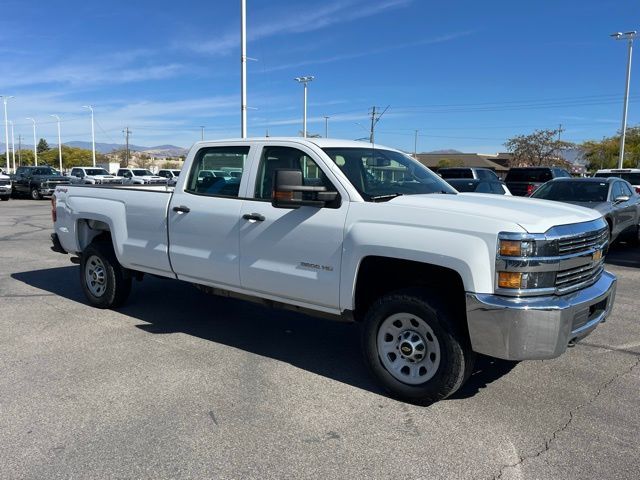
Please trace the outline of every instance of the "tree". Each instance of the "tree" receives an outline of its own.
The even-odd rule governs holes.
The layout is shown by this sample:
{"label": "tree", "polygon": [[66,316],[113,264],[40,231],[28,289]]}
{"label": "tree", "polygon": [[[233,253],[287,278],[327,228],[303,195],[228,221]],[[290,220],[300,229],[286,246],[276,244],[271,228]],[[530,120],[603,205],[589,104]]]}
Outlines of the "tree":
{"label": "tree", "polygon": [[152,162],[150,155],[142,153],[141,153],[137,155],[137,158],[135,163],[137,164],[139,168],[148,168],[151,166]]}
{"label": "tree", "polygon": [[456,159],[446,158],[442,158],[444,159],[439,160],[436,166],[438,168],[459,167],[465,166],[463,160],[458,158]]}
{"label": "tree", "polygon": [[[620,146],[620,133],[610,137],[605,137],[600,141],[592,140],[586,141],[579,146],[583,152],[583,157],[587,164],[587,169],[592,171],[603,168],[617,168],[619,160]],[[640,126],[635,126],[627,129],[626,136],[625,145],[624,168],[636,168],[640,163]]]}
{"label": "tree", "polygon": [[50,148],[47,142],[44,138],[41,138],[38,143],[37,146],[37,152],[38,154],[43,153],[50,150]]}
{"label": "tree", "polygon": [[562,156],[563,150],[574,147],[572,143],[560,140],[559,136],[562,130],[558,129],[546,129],[544,130],[534,130],[534,132],[528,135],[518,135],[507,140],[504,145],[513,156],[510,162],[510,166],[550,166],[564,164],[566,163]]}

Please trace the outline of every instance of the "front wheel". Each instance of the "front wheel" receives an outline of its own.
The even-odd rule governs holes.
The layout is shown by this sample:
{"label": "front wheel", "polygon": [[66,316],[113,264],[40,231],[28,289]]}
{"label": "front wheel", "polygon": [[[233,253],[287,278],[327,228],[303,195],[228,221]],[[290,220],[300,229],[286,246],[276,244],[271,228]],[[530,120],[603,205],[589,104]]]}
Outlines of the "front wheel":
{"label": "front wheel", "polygon": [[0,197],[1,200],[4,201],[8,201],[10,197],[10,196],[7,195],[7,196]]}
{"label": "front wheel", "polygon": [[41,200],[42,198],[38,189],[36,188],[32,188],[31,191],[31,198],[34,200]]}
{"label": "front wheel", "polygon": [[365,317],[362,334],[364,355],[371,371],[385,389],[394,397],[417,404],[429,404],[445,398],[456,392],[472,372],[475,356],[463,335],[456,331],[454,319],[442,305],[420,292],[411,289],[386,295],[373,304]]}
{"label": "front wheel", "polygon": [[91,305],[98,308],[115,308],[121,306],[126,300],[131,290],[131,278],[120,264],[115,256],[112,245],[108,242],[94,242],[85,249],[82,253],[80,267],[80,280],[85,295]]}

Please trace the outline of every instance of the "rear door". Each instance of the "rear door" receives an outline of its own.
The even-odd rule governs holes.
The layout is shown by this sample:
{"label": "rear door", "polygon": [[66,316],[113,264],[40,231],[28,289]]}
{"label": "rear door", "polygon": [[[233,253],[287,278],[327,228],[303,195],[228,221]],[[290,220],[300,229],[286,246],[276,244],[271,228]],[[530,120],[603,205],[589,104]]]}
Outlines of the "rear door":
{"label": "rear door", "polygon": [[[240,234],[240,271],[242,287],[251,291],[300,302],[335,309],[339,307],[339,285],[345,220],[349,204],[347,194],[314,150],[300,144],[284,142],[280,145],[269,144],[262,147],[257,165],[253,170],[248,198],[242,203]],[[305,186],[325,186],[328,190],[339,191],[340,201],[332,206],[323,208],[304,206],[297,209],[274,208],[271,204],[274,171],[281,168],[302,169]]]}
{"label": "rear door", "polygon": [[614,184],[613,193],[614,198],[621,196],[625,196],[629,197],[629,200],[614,205],[619,222],[618,226],[621,232],[626,232],[635,229],[636,224],[637,210],[636,200],[630,187],[624,181],[619,181]]}
{"label": "rear door", "polygon": [[243,200],[243,193],[246,189],[245,175],[241,175],[237,178],[203,177],[200,172],[224,167],[235,168],[244,173],[249,164],[250,146],[246,142],[220,146],[204,146],[195,153],[188,175],[181,179],[172,197],[168,213],[169,241],[170,260],[174,271],[179,279],[204,284],[234,287],[239,287],[239,227],[245,223],[241,218]]}

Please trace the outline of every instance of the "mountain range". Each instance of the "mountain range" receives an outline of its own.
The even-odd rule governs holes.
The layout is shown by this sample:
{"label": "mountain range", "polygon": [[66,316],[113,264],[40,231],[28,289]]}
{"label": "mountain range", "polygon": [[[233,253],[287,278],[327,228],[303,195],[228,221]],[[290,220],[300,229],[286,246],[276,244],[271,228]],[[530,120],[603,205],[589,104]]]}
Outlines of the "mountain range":
{"label": "mountain range", "polygon": [[[173,145],[162,145],[149,147],[129,144],[130,151],[145,153],[152,156],[167,157],[174,157],[186,155],[187,149]],[[125,144],[107,143],[96,142],[96,151],[104,154],[109,153],[115,150],[120,150],[125,148]],[[91,142],[81,141],[73,141],[64,143],[64,145],[91,150],[92,146]]]}

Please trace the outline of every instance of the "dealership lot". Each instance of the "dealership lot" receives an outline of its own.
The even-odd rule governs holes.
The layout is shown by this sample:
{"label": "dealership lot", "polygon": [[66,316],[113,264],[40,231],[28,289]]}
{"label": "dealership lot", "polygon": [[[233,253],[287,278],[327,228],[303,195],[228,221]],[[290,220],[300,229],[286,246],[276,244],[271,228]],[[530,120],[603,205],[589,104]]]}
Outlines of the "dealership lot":
{"label": "dealership lot", "polygon": [[152,278],[136,283],[128,305],[116,312],[87,307],[78,280],[78,267],[49,249],[50,215],[47,201],[13,200],[0,205],[0,366],[0,478],[110,478],[114,477],[231,478],[388,478],[636,478],[640,467],[640,322],[640,250],[619,246],[610,253],[607,268],[620,278],[613,316],[586,340],[556,360],[516,363],[481,358],[469,383],[452,398],[429,407],[417,407],[387,398],[370,380],[360,357],[357,327],[205,295],[187,284]]}

